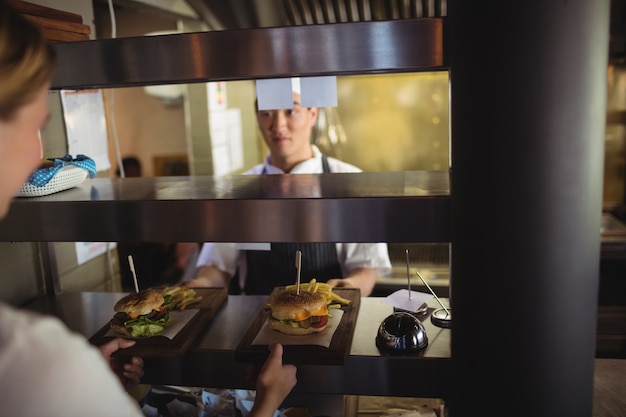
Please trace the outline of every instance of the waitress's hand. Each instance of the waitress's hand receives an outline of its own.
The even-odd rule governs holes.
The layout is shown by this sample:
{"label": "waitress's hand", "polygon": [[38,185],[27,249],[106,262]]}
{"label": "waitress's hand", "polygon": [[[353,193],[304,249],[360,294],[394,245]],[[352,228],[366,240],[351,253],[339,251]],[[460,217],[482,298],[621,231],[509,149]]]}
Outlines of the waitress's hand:
{"label": "waitress's hand", "polygon": [[112,370],[118,377],[124,388],[129,391],[138,385],[144,374],[143,367],[144,363],[142,357],[112,357],[111,355],[118,350],[128,348],[135,345],[136,341],[120,338],[116,338],[98,347],[105,360],[108,362]]}
{"label": "waitress's hand", "polygon": [[297,368],[293,365],[284,365],[282,361],[283,347],[279,343],[274,343],[269,346],[270,353],[257,378],[256,383],[256,393],[255,402],[248,416],[251,417],[272,416],[282,403],[286,397],[296,384],[297,381],[296,376]]}

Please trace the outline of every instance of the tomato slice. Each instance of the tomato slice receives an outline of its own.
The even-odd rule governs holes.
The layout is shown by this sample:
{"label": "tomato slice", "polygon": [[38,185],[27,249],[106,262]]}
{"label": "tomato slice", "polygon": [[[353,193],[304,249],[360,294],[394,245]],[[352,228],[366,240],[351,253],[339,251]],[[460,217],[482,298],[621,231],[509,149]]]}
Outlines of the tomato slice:
{"label": "tomato slice", "polygon": [[328,322],[328,316],[316,316],[315,319],[320,319],[318,320],[313,320],[311,324],[311,327],[315,328],[319,328],[325,326]]}

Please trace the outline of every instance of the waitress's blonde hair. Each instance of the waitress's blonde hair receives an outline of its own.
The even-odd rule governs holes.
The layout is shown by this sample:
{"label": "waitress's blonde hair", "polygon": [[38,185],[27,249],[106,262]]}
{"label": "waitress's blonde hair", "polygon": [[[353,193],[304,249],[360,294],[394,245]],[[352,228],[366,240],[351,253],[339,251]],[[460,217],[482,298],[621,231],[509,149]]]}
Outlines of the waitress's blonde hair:
{"label": "waitress's blonde hair", "polygon": [[10,119],[17,109],[33,100],[42,87],[51,80],[56,62],[56,56],[55,51],[38,28],[11,7],[6,0],[0,0],[0,119]]}

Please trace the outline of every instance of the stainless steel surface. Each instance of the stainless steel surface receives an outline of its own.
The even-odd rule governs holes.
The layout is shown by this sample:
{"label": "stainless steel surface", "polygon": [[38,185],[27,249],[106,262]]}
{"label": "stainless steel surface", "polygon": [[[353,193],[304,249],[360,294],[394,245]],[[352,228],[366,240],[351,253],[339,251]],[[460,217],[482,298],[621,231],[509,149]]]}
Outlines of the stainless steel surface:
{"label": "stainless steel surface", "polygon": [[440,18],[424,18],[374,22],[364,22],[241,30],[231,30],[158,36],[124,38],[54,44],[59,56],[59,66],[52,84],[52,89],[72,89],[92,87],[110,87],[214,81],[287,77],[298,76],[407,72],[444,69],[443,38],[444,21]]}
{"label": "stainless steel surface", "polygon": [[444,242],[449,240],[449,174],[445,172],[413,172],[236,176],[221,178],[207,177],[167,177],[88,180],[79,187],[45,197],[15,199],[5,220],[0,221],[0,241],[154,241],[301,242]]}
{"label": "stainless steel surface", "polygon": [[[387,355],[380,352],[374,342],[380,323],[393,312],[393,307],[384,303],[382,298],[367,297],[362,299],[350,353],[343,366],[298,366],[298,383],[294,391],[300,393],[406,396],[420,396],[438,398],[446,397],[450,390],[446,381],[450,376],[450,330],[435,328],[427,319],[423,324],[429,339],[429,345],[417,354],[405,355]],[[183,358],[145,358],[145,383],[221,388],[252,388],[246,380],[246,364],[234,361],[234,350],[265,302],[265,296],[231,296]],[[40,298],[28,307],[37,311],[50,313],[58,316],[72,329],[88,337],[92,335],[110,320],[115,302],[125,294],[121,293],[61,293],[56,298]],[[410,384],[393,375],[414,375]]]}
{"label": "stainless steel surface", "polygon": [[334,23],[424,17],[445,16],[447,12],[447,0],[384,0],[315,0],[276,0],[272,1],[238,0],[186,0],[192,9],[212,28],[216,30],[229,29],[240,29],[258,27],[316,24],[330,24]]}

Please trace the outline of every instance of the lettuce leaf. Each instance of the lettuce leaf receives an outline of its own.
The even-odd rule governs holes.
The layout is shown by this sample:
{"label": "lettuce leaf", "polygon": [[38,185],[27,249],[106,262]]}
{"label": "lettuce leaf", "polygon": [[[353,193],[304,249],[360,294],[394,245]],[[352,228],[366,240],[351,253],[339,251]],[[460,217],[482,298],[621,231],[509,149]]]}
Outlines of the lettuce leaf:
{"label": "lettuce leaf", "polygon": [[155,321],[147,318],[146,316],[140,316],[137,318],[125,322],[124,326],[131,328],[131,335],[134,337],[151,337],[161,332],[169,323],[169,312],[166,312],[161,318]]}

